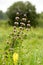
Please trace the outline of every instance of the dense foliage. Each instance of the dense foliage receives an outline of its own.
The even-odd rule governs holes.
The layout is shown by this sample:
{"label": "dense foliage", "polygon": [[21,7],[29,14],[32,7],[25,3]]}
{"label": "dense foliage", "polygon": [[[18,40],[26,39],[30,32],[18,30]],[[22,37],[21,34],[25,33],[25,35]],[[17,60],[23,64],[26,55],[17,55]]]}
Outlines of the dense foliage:
{"label": "dense foliage", "polygon": [[9,18],[9,23],[12,25],[14,25],[15,18],[17,10],[20,14],[21,19],[23,17],[23,13],[24,15],[26,12],[27,18],[28,19],[31,21],[31,25],[34,26],[38,25],[37,24],[37,21],[36,20],[37,16],[35,6],[34,6],[29,2],[25,2],[25,3],[21,1],[14,3],[13,5],[8,8],[7,13],[7,14]]}
{"label": "dense foliage", "polygon": [[0,20],[5,19],[3,20],[7,19],[7,14],[0,10]]}
{"label": "dense foliage", "polygon": [[43,27],[43,12],[42,12],[38,14],[38,19],[37,17],[38,25],[39,27]]}

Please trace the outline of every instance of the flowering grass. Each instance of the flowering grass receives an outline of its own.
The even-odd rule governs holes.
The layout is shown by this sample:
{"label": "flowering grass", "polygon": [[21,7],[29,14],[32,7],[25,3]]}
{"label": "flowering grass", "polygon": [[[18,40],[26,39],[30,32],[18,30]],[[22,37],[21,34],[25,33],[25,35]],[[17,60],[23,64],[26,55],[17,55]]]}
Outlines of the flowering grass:
{"label": "flowering grass", "polygon": [[[18,44],[18,43],[20,40],[17,41],[17,43],[16,47],[15,47],[13,52],[11,54],[7,49],[6,52],[8,53],[3,53],[5,52],[5,47],[7,46],[6,41],[8,38],[9,40],[9,36],[7,36],[11,33],[9,32],[13,32],[13,27],[7,27],[7,29],[4,27],[0,27],[0,65],[13,65],[14,63],[13,59],[13,55],[16,51],[19,55],[18,65],[43,65],[43,28],[34,28],[36,29],[32,28],[31,29],[31,30],[26,31],[26,29],[23,30],[24,34],[22,35],[26,34],[28,36],[24,36],[24,37],[22,42]],[[17,30],[19,30],[18,27]],[[7,54],[7,57],[6,55]],[[5,56],[5,59],[4,57]]]}

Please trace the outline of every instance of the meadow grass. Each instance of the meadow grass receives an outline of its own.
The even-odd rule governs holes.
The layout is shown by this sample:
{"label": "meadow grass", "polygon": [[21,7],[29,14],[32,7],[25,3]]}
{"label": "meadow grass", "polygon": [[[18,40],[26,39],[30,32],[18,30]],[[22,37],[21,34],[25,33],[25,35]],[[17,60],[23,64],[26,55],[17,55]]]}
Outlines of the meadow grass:
{"label": "meadow grass", "polygon": [[[23,31],[26,35],[27,34],[26,38],[23,39],[22,43],[19,44],[17,43],[19,47],[16,47],[14,52],[18,52],[19,55],[20,53],[19,64],[17,65],[43,65],[43,28],[38,27],[36,28],[32,28],[29,30],[27,32],[25,28]],[[5,25],[3,26],[4,25],[0,26],[0,57],[1,61],[0,59],[0,65],[4,65],[1,63],[3,62],[2,58],[4,51],[4,49],[6,45],[6,40],[8,39],[8,35],[12,32],[13,32],[13,27],[11,26]],[[8,55],[9,57],[5,65],[13,65],[12,58],[11,59],[10,55]],[[17,29],[18,29],[18,28],[17,27]],[[18,41],[19,41],[19,40],[18,39]]]}

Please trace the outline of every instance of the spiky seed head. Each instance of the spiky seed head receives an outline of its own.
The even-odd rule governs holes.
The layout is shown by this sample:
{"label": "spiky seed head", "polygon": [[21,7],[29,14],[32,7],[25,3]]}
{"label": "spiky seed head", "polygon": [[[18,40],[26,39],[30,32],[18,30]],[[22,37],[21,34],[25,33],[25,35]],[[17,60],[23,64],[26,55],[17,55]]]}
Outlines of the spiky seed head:
{"label": "spiky seed head", "polygon": [[28,20],[28,23],[30,23],[30,20]]}
{"label": "spiky seed head", "polygon": [[14,29],[16,29],[16,26],[14,26]]}
{"label": "spiky seed head", "polygon": [[19,34],[16,35],[19,36]]}
{"label": "spiky seed head", "polygon": [[20,27],[19,26],[20,30],[21,30],[24,28]]}
{"label": "spiky seed head", "polygon": [[16,32],[16,30],[13,31]]}
{"label": "spiky seed head", "polygon": [[27,23],[27,27],[30,27],[32,25],[28,24]]}
{"label": "spiky seed head", "polygon": [[27,19],[26,18],[22,18],[22,21],[26,21]]}
{"label": "spiky seed head", "polygon": [[20,18],[19,17],[15,17],[15,20],[19,20]]}
{"label": "spiky seed head", "polygon": [[16,15],[19,15],[19,12],[17,12]]}
{"label": "spiky seed head", "polygon": [[18,22],[14,22],[15,25],[19,25],[19,23]]}
{"label": "spiky seed head", "polygon": [[21,36],[19,36],[19,39],[21,39]]}
{"label": "spiky seed head", "polygon": [[25,23],[21,23],[23,22],[19,23],[22,25],[20,26],[25,26]]}
{"label": "spiky seed head", "polygon": [[24,17],[26,17],[26,14],[24,14]]}
{"label": "spiky seed head", "polygon": [[9,41],[7,39],[6,43],[9,44]]}
{"label": "spiky seed head", "polygon": [[13,48],[9,48],[10,51],[13,51]]}
{"label": "spiky seed head", "polygon": [[28,28],[25,30],[28,31]]}
{"label": "spiky seed head", "polygon": [[14,40],[18,39],[16,38],[18,37],[14,37]]}

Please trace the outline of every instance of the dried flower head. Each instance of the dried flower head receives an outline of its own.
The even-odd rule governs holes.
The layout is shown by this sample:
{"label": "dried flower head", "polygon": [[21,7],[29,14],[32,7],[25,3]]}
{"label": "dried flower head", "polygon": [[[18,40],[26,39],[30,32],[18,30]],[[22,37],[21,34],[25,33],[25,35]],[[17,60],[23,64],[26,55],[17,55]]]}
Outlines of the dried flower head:
{"label": "dried flower head", "polygon": [[26,17],[26,14],[24,14],[24,17]]}
{"label": "dried flower head", "polygon": [[28,24],[27,23],[27,27],[30,27],[32,25]]}
{"label": "dried flower head", "polygon": [[19,23],[22,25],[20,26],[25,26],[25,23],[21,23],[23,22]]}
{"label": "dried flower head", "polygon": [[15,20],[19,20],[20,18],[19,17],[15,17]]}
{"label": "dried flower head", "polygon": [[6,40],[7,44],[11,43],[7,40],[7,42]]}
{"label": "dried flower head", "polygon": [[14,25],[19,25],[19,23],[18,22],[14,22]]}
{"label": "dried flower head", "polygon": [[14,29],[16,29],[16,26],[14,26]]}
{"label": "dried flower head", "polygon": [[16,32],[16,30],[13,31]]}
{"label": "dried flower head", "polygon": [[28,23],[30,23],[30,20],[28,20]]}
{"label": "dried flower head", "polygon": [[19,26],[20,30],[21,30],[24,28],[20,27]]}
{"label": "dried flower head", "polygon": [[22,21],[26,21],[27,19],[26,18],[22,18]]}
{"label": "dried flower head", "polygon": [[13,51],[13,48],[9,48],[9,51]]}
{"label": "dried flower head", "polygon": [[19,12],[17,12],[16,15],[19,15]]}

